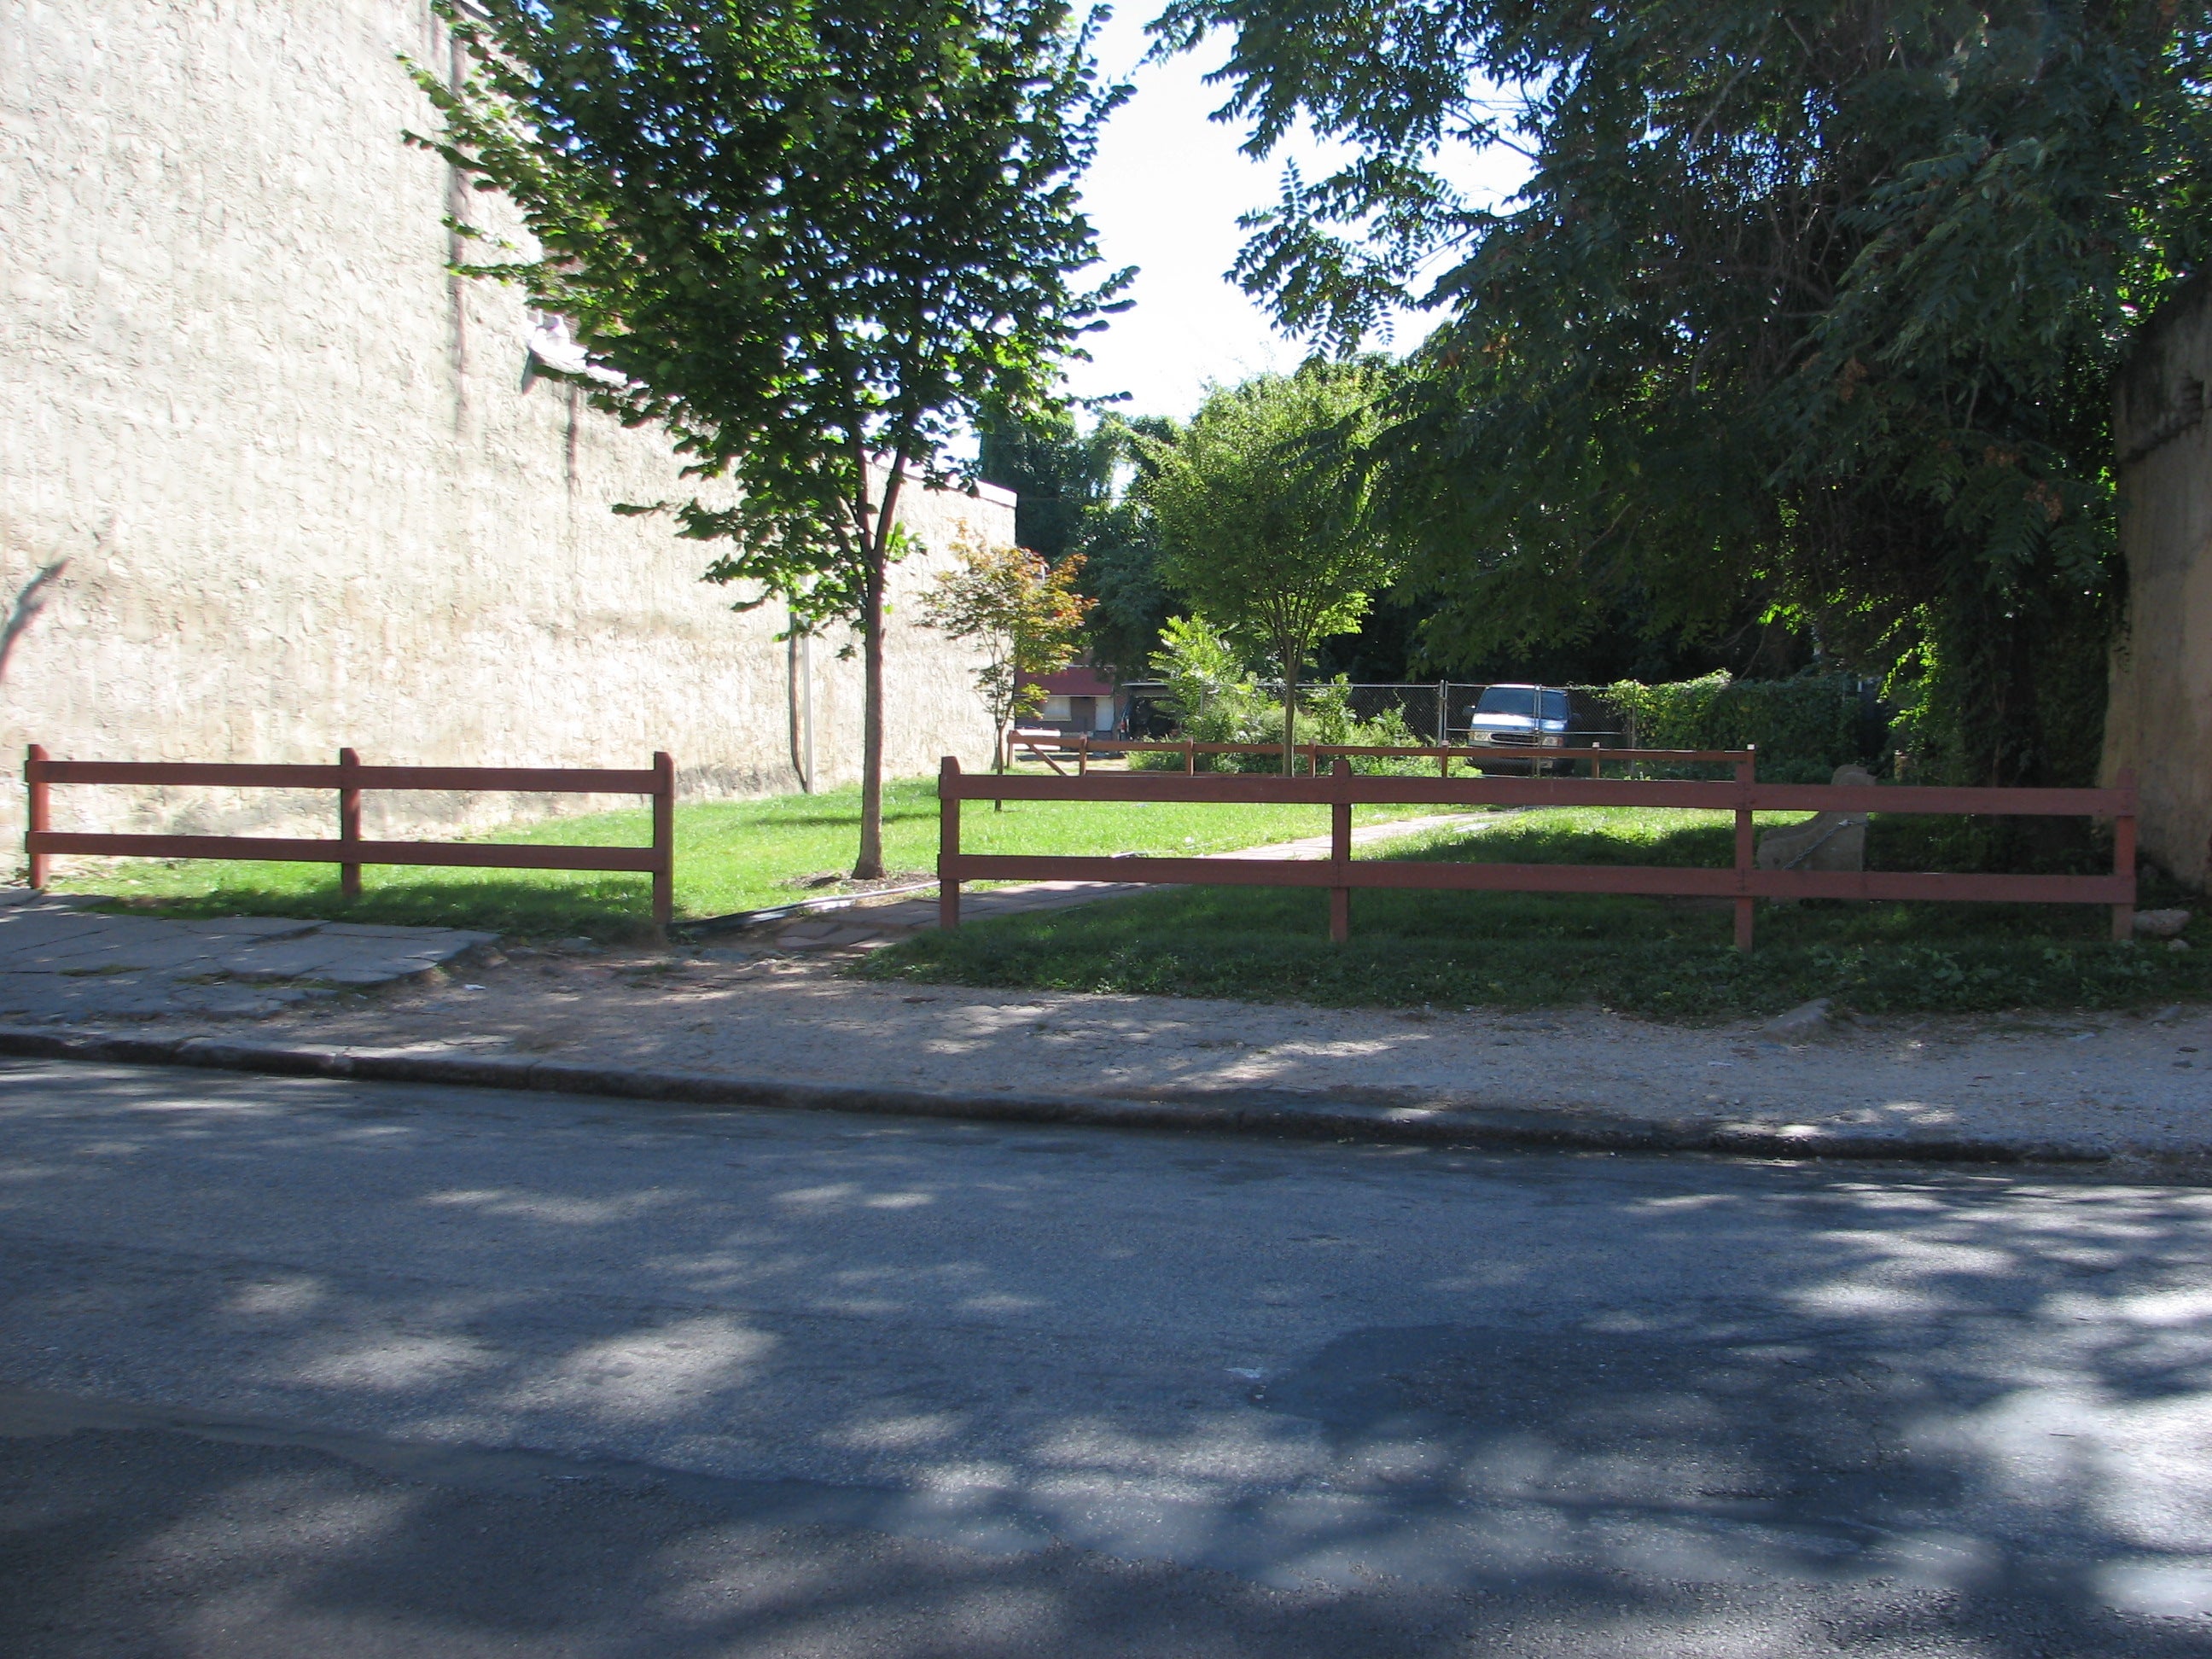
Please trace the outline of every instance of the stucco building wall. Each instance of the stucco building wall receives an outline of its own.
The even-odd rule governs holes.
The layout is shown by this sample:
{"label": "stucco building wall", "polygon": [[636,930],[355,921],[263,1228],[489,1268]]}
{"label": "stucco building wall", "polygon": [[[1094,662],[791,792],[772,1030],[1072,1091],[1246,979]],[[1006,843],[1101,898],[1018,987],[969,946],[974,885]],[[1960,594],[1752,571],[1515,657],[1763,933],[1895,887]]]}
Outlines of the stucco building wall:
{"label": "stucco building wall", "polygon": [[[449,209],[484,223],[500,210],[400,137],[431,118],[398,54],[444,70],[450,50],[423,0],[0,0],[0,627],[13,628],[0,686],[0,743],[12,757],[34,740],[61,758],[327,760],[343,744],[376,762],[635,766],[669,749],[690,794],[788,790],[787,655],[774,611],[732,615],[727,593],[697,580],[710,550],[674,539],[665,520],[617,518],[610,505],[687,492],[659,434],[623,430],[557,381],[529,376],[529,317],[514,293],[447,274]],[[1011,496],[915,500],[908,517],[933,555],[900,567],[889,651],[889,771],[927,772],[946,751],[981,762],[991,744],[963,650],[914,626],[911,598],[963,526],[1011,541]],[[58,790],[57,827],[234,829],[330,817],[329,799]],[[837,660],[835,636],[812,651],[818,781],[850,780],[860,762],[860,665]],[[370,797],[371,823],[486,822],[559,802]],[[21,785],[0,788],[0,837],[21,834]]]}
{"label": "stucco building wall", "polygon": [[2145,330],[2116,397],[2115,435],[2120,465],[2121,538],[2129,582],[2126,623],[2114,652],[2102,774],[2108,783],[2123,769],[2135,769],[2140,783],[2140,844],[2143,855],[2193,886],[2212,885],[2212,419],[2206,418],[2206,388],[2212,384],[2212,284],[2199,277],[2173,298]]}

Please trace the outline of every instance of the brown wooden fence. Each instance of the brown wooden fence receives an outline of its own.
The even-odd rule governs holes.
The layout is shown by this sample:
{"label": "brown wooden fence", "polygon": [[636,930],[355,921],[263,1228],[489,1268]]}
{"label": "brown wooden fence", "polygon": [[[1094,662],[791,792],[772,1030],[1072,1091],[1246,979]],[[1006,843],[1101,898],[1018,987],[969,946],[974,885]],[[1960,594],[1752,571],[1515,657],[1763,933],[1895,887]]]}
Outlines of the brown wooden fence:
{"label": "brown wooden fence", "polygon": [[[674,764],[668,753],[655,753],[652,769],[621,770],[362,765],[354,749],[341,749],[337,765],[52,761],[41,745],[32,744],[25,765],[29,811],[26,846],[32,887],[45,887],[51,855],[67,854],[218,860],[257,860],[336,863],[346,896],[358,896],[363,864],[641,872],[652,876],[653,920],[665,927],[672,915]],[[653,844],[647,848],[367,841],[361,836],[361,795],[366,790],[638,794],[653,799]],[[50,788],[56,784],[161,786],[335,790],[338,793],[337,839],[67,832],[51,829]]]}
{"label": "brown wooden fence", "polygon": [[[1348,939],[1352,890],[1382,888],[1639,894],[1733,899],[1736,947],[1751,950],[1757,900],[1810,899],[2082,903],[2110,906],[2113,939],[2130,938],[2136,896],[2136,793],[2132,773],[2110,790],[1759,784],[1752,757],[1734,755],[1738,774],[1733,781],[1683,781],[1500,777],[1423,778],[1353,775],[1341,757],[1330,774],[1311,777],[1100,772],[1084,777],[999,776],[963,773],[954,757],[943,761],[940,779],[940,922],[958,927],[961,884],[988,879],[1322,887],[1329,890],[1331,939]],[[1726,869],[1352,859],[1351,812],[1357,805],[1610,806],[1729,811],[1735,815],[1734,860]],[[2026,875],[1904,872],[1764,870],[1754,867],[1754,812],[1766,811],[2092,817],[2112,820],[2114,868],[2111,875]],[[1319,804],[1332,807],[1331,854],[1324,860],[969,854],[960,849],[960,803],[970,799]]]}

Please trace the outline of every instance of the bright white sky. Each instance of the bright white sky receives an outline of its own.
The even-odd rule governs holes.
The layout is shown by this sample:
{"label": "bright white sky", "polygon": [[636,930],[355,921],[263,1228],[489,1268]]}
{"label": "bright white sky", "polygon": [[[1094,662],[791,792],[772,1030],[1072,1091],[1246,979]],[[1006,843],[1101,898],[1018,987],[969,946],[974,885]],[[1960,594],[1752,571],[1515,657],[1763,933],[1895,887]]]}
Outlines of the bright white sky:
{"label": "bright white sky", "polygon": [[[1135,264],[1134,307],[1087,343],[1095,362],[1071,365],[1070,388],[1079,397],[1129,392],[1127,413],[1188,416],[1213,382],[1233,382],[1254,373],[1294,368],[1305,354],[1302,345],[1275,332],[1261,308],[1224,277],[1245,236],[1235,222],[1240,214],[1275,200],[1286,151],[1257,162],[1238,153],[1244,130],[1207,119],[1226,96],[1225,88],[1204,85],[1203,76],[1221,62],[1222,51],[1206,51],[1137,69],[1149,43],[1142,27],[1159,9],[1155,0],[1124,0],[1127,7],[1109,21],[1100,41],[1101,68],[1109,77],[1133,79],[1136,92],[1112,118],[1083,190],[1108,270]],[[1511,151],[1453,157],[1449,171],[1468,195],[1498,200],[1518,185],[1525,166]],[[1328,151],[1308,140],[1290,150],[1310,177],[1327,170]],[[1397,330],[1396,349],[1408,349],[1427,331],[1428,319],[1416,314]]]}

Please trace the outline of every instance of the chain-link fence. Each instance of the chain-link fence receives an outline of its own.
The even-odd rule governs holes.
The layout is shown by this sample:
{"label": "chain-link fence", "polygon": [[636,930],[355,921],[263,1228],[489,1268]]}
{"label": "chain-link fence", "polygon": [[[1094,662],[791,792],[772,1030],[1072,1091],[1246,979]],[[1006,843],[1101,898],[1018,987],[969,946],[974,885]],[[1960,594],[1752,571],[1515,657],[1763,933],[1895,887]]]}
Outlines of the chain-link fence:
{"label": "chain-link fence", "polygon": [[[1395,711],[1418,743],[1463,744],[1484,693],[1491,688],[1486,683],[1435,682],[1355,684],[1349,687],[1348,709],[1353,720],[1370,724]],[[1622,746],[1625,726],[1621,715],[1604,692],[1590,688],[1568,688],[1570,739],[1579,745]],[[1133,738],[1161,738],[1176,734],[1177,715],[1164,683],[1130,682],[1121,688],[1128,699],[1127,735]],[[1280,685],[1261,683],[1261,690],[1279,698]]]}
{"label": "chain-link fence", "polygon": [[[1848,763],[1881,769],[1886,763],[1890,710],[1881,703],[1878,684],[1841,673],[1774,682],[1729,681],[1724,677],[1657,685],[1536,687],[1525,683],[1364,683],[1345,687],[1344,713],[1365,731],[1319,736],[1323,742],[1392,742],[1470,746],[1501,757],[1522,745],[1711,750],[1759,747],[1762,775],[1770,781],[1826,781],[1835,767]],[[1125,735],[1137,739],[1181,737],[1177,712],[1164,683],[1141,682],[1125,685]],[[1340,688],[1326,682],[1313,687],[1316,715]],[[1541,708],[1541,738],[1522,732]],[[1258,738],[1255,732],[1204,733],[1213,738]],[[1261,695],[1279,697],[1279,688],[1261,684]],[[1381,724],[1395,728],[1387,735],[1371,729]]]}

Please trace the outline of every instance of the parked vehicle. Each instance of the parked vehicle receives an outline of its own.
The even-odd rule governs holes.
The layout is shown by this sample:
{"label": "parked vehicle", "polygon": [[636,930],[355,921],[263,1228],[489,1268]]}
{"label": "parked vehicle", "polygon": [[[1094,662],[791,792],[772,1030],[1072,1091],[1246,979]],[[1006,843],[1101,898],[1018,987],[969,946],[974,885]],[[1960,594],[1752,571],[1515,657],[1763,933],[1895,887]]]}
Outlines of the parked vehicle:
{"label": "parked vehicle", "polygon": [[[1493,684],[1486,688],[1476,703],[1468,710],[1468,743],[1475,749],[1520,750],[1567,748],[1573,732],[1571,698],[1565,690],[1531,684]],[[1501,753],[1494,757],[1485,756],[1476,763],[1484,769],[1511,772],[1563,769],[1567,763],[1540,763],[1536,757],[1517,755],[1510,760]]]}

